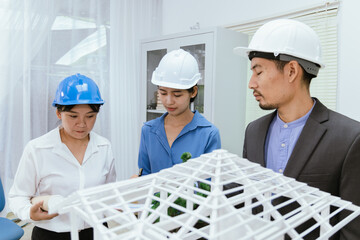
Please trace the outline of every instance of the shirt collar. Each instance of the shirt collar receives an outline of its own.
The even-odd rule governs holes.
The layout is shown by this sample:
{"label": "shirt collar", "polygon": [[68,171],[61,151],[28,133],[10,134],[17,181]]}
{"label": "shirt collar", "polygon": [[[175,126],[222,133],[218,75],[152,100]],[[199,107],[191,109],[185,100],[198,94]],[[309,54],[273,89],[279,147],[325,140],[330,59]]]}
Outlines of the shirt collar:
{"label": "shirt collar", "polygon": [[[63,143],[62,143],[59,130],[60,130],[61,126],[58,127],[50,131],[42,137],[38,138],[37,143],[35,146],[38,148],[52,148],[58,146],[62,146]],[[91,131],[90,134],[90,140],[88,144],[88,146],[92,146],[93,149],[97,149],[99,147],[97,146],[106,145],[109,143],[105,140],[105,138],[98,137],[97,134]]]}
{"label": "shirt collar", "polygon": [[289,129],[290,129],[298,127],[304,125],[309,117],[316,103],[316,101],[317,100],[313,99],[314,102],[312,107],[305,115],[300,118],[288,123],[286,123],[280,119],[279,114],[277,113],[275,121],[275,125],[281,127],[287,126],[285,127]]}
{"label": "shirt collar", "polygon": [[[185,126],[183,130],[191,131],[192,130],[198,127],[206,127],[211,126],[211,123],[196,110],[195,109],[194,114],[192,121]],[[167,112],[157,119],[152,120],[145,123],[147,125],[151,127],[151,131],[156,132],[158,128],[164,126],[164,120],[165,118],[168,114],[168,112]]]}

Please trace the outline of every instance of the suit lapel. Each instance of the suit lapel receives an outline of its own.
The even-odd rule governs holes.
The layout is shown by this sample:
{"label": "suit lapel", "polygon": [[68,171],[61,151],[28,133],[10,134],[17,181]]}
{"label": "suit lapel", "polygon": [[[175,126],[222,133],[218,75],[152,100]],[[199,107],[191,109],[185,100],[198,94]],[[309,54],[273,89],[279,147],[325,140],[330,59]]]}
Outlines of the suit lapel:
{"label": "suit lapel", "polygon": [[326,131],[326,127],[322,125],[323,122],[328,120],[328,110],[319,100],[315,99],[316,100],[316,104],[305,125],[294,148],[292,153],[290,157],[284,172],[284,175],[295,178],[297,178],[301,172],[303,168],[309,160],[313,152],[316,148],[319,142]]}
{"label": "suit lapel", "polygon": [[263,147],[259,149],[255,149],[255,156],[253,160],[252,158],[252,161],[258,163],[262,166],[264,167],[266,166],[265,161],[265,148],[266,138],[269,128],[270,125],[274,117],[276,116],[277,112],[278,111],[276,111],[271,114],[266,115],[263,120],[263,121],[260,125],[258,131],[256,131],[255,141],[259,143],[260,144],[254,144],[254,146],[263,146]]}

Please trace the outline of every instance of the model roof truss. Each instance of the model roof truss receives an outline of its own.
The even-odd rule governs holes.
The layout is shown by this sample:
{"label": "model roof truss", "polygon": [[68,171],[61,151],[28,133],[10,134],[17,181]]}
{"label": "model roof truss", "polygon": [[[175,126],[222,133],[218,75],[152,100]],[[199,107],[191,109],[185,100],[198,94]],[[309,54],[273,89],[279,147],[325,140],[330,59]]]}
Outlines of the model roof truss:
{"label": "model roof truss", "polygon": [[[360,214],[360,208],[348,202],[288,177],[282,175],[241,158],[224,150],[217,150],[211,153],[202,155],[183,164],[179,164],[155,174],[78,191],[57,206],[58,213],[70,213],[72,225],[72,239],[77,239],[78,220],[82,219],[94,228],[95,239],[136,239],[140,240],[151,239],[264,239],[284,239],[285,234],[294,239],[302,239],[315,229],[320,228],[320,239],[327,239]],[[296,232],[296,227],[309,220],[314,221],[304,232]],[[328,222],[331,218],[343,216],[344,212],[348,213],[345,218],[333,226]],[[223,187],[235,183],[235,187],[223,191]],[[111,222],[109,228],[104,227],[103,222]],[[211,188],[202,189],[203,185]]]}

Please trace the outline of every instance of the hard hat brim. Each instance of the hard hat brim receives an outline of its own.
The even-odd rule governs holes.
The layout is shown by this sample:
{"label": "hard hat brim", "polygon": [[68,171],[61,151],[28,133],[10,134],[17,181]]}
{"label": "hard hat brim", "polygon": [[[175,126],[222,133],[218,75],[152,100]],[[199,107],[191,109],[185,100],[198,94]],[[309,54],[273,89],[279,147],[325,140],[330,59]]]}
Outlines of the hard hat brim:
{"label": "hard hat brim", "polygon": [[68,106],[69,105],[76,105],[95,104],[102,105],[106,102],[102,100],[103,101],[90,101],[86,100],[80,101],[82,100],[78,100],[76,101],[70,101],[59,103],[58,103],[54,101],[52,104],[53,107],[56,107],[56,105]]}
{"label": "hard hat brim", "polygon": [[176,89],[189,89],[196,85],[200,78],[194,82],[191,82],[193,83],[187,85],[172,83],[162,81],[158,81],[154,78],[152,78],[151,82],[155,85],[165,87]]}
{"label": "hard hat brim", "polygon": [[241,56],[248,58],[251,51],[252,52],[261,52],[268,53],[272,53],[274,52],[269,52],[261,50],[255,49],[244,47],[235,47],[233,50],[234,53]]}
{"label": "hard hat brim", "polygon": [[249,53],[249,52],[253,51],[253,50],[246,47],[235,47],[233,50],[233,52],[237,55],[243,56],[244,57],[248,57]]}
{"label": "hard hat brim", "polygon": [[[272,52],[265,51],[263,50],[255,49],[244,47],[235,47],[233,50],[233,51],[236,55],[240,55],[240,56],[248,58],[249,57],[249,53],[255,51],[269,53],[274,53]],[[303,59],[307,61],[312,62],[319,65],[321,69],[322,68],[325,68],[325,64],[321,62],[312,60],[313,59],[307,59],[302,56],[298,56],[294,55],[292,56],[297,57]],[[280,54],[293,55],[290,53],[282,52],[278,52],[278,54]]]}

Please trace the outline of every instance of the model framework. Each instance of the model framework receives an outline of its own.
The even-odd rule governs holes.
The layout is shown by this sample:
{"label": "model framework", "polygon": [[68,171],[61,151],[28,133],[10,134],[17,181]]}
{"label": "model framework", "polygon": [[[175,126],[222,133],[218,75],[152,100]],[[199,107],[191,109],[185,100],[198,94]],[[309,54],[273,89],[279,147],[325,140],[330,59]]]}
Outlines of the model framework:
{"label": "model framework", "polygon": [[[285,233],[293,239],[302,239],[313,230],[320,228],[320,239],[327,239],[360,214],[360,208],[349,202],[277,173],[241,158],[224,150],[217,150],[211,153],[202,155],[183,164],[179,164],[155,174],[78,191],[56,206],[53,211],[61,214],[70,213],[72,228],[72,239],[78,239],[78,231],[77,220],[82,219],[94,228],[95,239],[197,239],[201,238],[210,239],[284,239]],[[345,211],[351,214],[334,226],[328,224],[331,218],[336,217]],[[295,228],[312,218],[315,223],[302,233],[298,233]],[[223,191],[223,186],[232,183],[238,183],[237,187]],[[284,208],[288,209],[285,215],[280,214]],[[102,223],[111,222],[108,229]]]}

